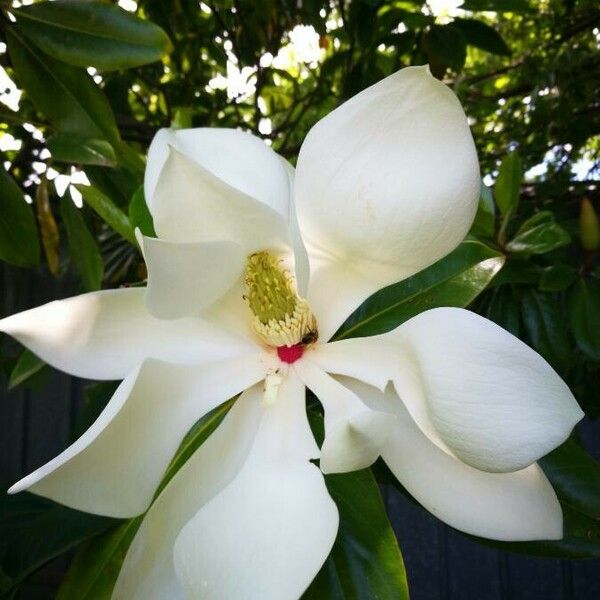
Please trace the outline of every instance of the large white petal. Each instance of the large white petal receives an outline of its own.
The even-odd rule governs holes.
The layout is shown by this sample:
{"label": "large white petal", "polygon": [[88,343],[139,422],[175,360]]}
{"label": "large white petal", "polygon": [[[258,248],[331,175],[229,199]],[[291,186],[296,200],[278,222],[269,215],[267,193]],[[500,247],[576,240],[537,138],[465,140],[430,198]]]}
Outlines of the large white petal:
{"label": "large white petal", "polygon": [[257,385],[242,394],[217,429],[176,474],[152,505],[145,517],[129,549],[122,567],[112,596],[113,600],[183,600],[183,592],[176,578],[173,559],[173,548],[179,532],[201,507],[230,483],[242,467],[252,446],[264,409],[261,403],[262,385]]}
{"label": "large white petal", "polygon": [[[385,377],[394,381],[395,387],[410,412],[421,428],[431,439],[466,463],[483,470],[501,472],[518,470],[534,462],[564,441],[583,414],[568,387],[543,358],[518,339],[492,322],[466,310],[455,308],[438,308],[419,314],[391,332],[380,336],[337,342],[320,352],[320,365],[327,370],[355,377],[380,386]],[[377,373],[377,381],[368,379]]]}
{"label": "large white petal", "polygon": [[287,219],[289,198],[288,177],[285,166],[279,156],[260,139],[251,134],[240,130],[221,128],[196,128],[179,130],[163,129],[156,134],[149,148],[144,185],[146,200],[152,212],[154,205],[154,193],[171,147],[185,155],[231,187],[272,208],[282,216]]}
{"label": "large white petal", "polygon": [[352,98],[324,118],[310,131],[301,148],[296,170],[295,197],[301,229],[310,253],[329,255],[330,259],[369,274],[373,267],[386,264],[389,269],[380,269],[377,285],[370,292],[416,273],[450,252],[465,236],[475,215],[480,187],[479,169],[475,148],[465,115],[458,100],[449,88],[431,76],[427,67],[408,67],[390,76]]}
{"label": "large white petal", "polygon": [[338,512],[328,493],[322,476],[317,467],[309,462],[316,450],[305,412],[304,387],[290,371],[281,387],[278,402],[265,409],[254,443],[243,468],[231,484],[209,502],[181,531],[175,545],[175,566],[178,577],[188,598],[230,600],[297,600],[312,580],[327,557],[335,540],[338,524]]}
{"label": "large white petal", "polygon": [[146,296],[146,305],[152,314],[163,319],[179,318],[198,313],[200,309],[208,306],[223,296],[243,273],[246,258],[241,246],[232,242],[174,243],[154,238],[142,237],[144,256],[148,271],[148,282]]}
{"label": "large white petal", "polygon": [[513,473],[491,473],[478,470],[450,456],[430,441],[415,424],[391,386],[383,393],[371,386],[343,377],[342,382],[351,388],[375,410],[395,411],[398,420],[381,455],[401,483],[415,499],[436,516],[452,526],[468,533],[493,539],[519,541],[541,539],[560,539],[563,534],[561,509],[555,493],[542,471],[536,463]]}
{"label": "large white petal", "polygon": [[246,354],[254,348],[251,341],[235,335],[206,320],[191,318],[168,321],[153,318],[144,305],[145,288],[131,288],[90,293],[46,304],[8,317],[0,321],[0,330],[14,337],[49,364],[59,369],[80,377],[95,379],[123,379],[146,358],[150,357],[182,364],[198,364]]}
{"label": "large white petal", "polygon": [[[412,368],[417,375],[430,419],[442,439],[461,460],[478,468],[491,471],[512,471],[525,467],[552,450],[566,439],[583,414],[568,387],[542,357],[517,338],[494,323],[472,312],[456,308],[440,308],[422,313],[383,337],[393,339],[402,348],[407,370]],[[396,388],[402,396],[401,374]]]}
{"label": "large white petal", "polygon": [[15,484],[8,492],[12,493],[28,490],[79,510],[116,517],[132,517],[146,510],[167,466],[186,432],[195,421],[219,404],[260,380],[264,375],[264,367],[258,355],[216,362],[202,367],[185,367],[154,360],[145,361],[142,366],[123,381],[104,410],[92,426],[73,444],[54,459]]}
{"label": "large white petal", "polygon": [[288,247],[288,206],[284,216],[268,205],[231,186],[213,173],[175,149],[171,149],[160,175],[155,189],[152,210],[155,229],[160,238],[175,242],[231,241],[240,244],[247,253],[265,249],[284,249]]}
{"label": "large white petal", "polygon": [[325,417],[325,438],[321,449],[320,468],[325,473],[334,473],[347,472],[368,467],[377,459],[393,425],[394,416],[384,412],[372,411],[351,391],[323,371],[308,359],[308,357],[294,363],[294,368],[304,383],[318,398],[324,407]]}

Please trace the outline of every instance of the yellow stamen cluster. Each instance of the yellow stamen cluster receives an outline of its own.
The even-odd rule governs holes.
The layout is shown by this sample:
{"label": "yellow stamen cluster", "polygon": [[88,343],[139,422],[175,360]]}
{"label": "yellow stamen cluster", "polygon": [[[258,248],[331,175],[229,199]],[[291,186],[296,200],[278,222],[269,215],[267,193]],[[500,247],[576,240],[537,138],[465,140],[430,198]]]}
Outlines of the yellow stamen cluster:
{"label": "yellow stamen cluster", "polygon": [[289,275],[280,265],[278,260],[266,251],[252,254],[247,260],[246,276],[247,292],[246,298],[254,316],[254,330],[268,344],[274,346],[292,346],[308,340],[315,341],[317,336],[317,324],[306,301],[298,296]]}

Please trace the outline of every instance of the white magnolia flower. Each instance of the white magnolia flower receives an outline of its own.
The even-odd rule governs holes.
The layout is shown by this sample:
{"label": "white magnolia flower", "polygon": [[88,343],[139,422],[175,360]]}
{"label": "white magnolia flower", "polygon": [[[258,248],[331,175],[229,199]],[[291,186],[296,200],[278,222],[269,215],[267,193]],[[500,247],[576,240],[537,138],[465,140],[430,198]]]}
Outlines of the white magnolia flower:
{"label": "white magnolia flower", "polygon": [[[159,239],[140,238],[149,272],[148,288],[102,291],[52,303],[3,319],[0,326],[50,364],[82,378],[124,379],[97,422],[62,454],[16,484],[10,491],[28,490],[81,510],[117,517],[131,517],[147,510],[166,468],[187,430],[198,418],[236,394],[241,395],[221,425],[179,471],[149,509],[127,555],[112,597],[126,600],[187,598],[286,600],[299,598],[326,558],[336,538],[339,517],[314,458],[326,474],[368,467],[380,454],[407,490],[435,515],[462,531],[499,540],[556,539],[562,537],[562,514],[555,493],[535,461],[562,442],[582,415],[569,389],[541,357],[500,327],[468,311],[451,308],[430,309],[385,335],[327,343],[342,322],[373,291],[414,274],[447,254],[463,239],[474,217],[479,190],[478,162],[466,118],[454,94],[424,68],[407,68],[354,97],[314,126],[302,147],[294,180],[293,168],[255,137],[238,131],[217,129],[161,130],[151,145],[144,188]],[[313,391],[325,408],[325,442],[317,448],[305,415],[305,387]]]}

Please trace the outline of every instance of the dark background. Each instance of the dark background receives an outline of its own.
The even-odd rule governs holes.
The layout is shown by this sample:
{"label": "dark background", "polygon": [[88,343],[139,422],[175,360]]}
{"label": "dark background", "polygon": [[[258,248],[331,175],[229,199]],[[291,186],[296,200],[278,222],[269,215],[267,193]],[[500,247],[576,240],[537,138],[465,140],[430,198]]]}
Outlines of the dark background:
{"label": "dark background", "polygon": [[[600,560],[567,560],[531,557],[497,550],[480,545],[445,525],[389,486],[383,490],[389,515],[400,543],[407,569],[410,593],[413,600],[594,600],[600,598]],[[5,381],[0,387],[0,481],[4,490],[20,478],[55,456],[68,445],[78,414],[84,382],[51,369],[46,383],[41,391],[20,387],[8,394]],[[48,275],[2,265],[0,273],[1,317],[58,298],[67,297],[73,293],[66,282],[59,282]],[[68,563],[67,558],[54,561],[23,586],[20,598],[24,600],[48,599],[53,597]],[[600,422],[586,422],[578,427],[585,445],[596,458],[600,458]]]}

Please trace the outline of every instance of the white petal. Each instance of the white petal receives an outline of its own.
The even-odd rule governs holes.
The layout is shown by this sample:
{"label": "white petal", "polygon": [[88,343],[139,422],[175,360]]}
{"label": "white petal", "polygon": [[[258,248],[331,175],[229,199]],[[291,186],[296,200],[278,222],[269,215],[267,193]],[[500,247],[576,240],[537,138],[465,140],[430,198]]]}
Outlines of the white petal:
{"label": "white petal", "polygon": [[478,470],[450,456],[428,440],[411,418],[390,385],[385,395],[375,388],[344,377],[342,381],[356,392],[373,409],[395,411],[398,418],[387,444],[382,453],[383,458],[401,483],[414,498],[437,517],[454,527],[468,533],[493,539],[519,541],[541,539],[561,539],[563,534],[562,512],[555,493],[542,471],[536,464],[512,473],[490,473]]}
{"label": "white petal", "polygon": [[[414,381],[418,381],[431,423],[447,446],[464,462],[483,470],[505,472],[523,468],[549,452],[565,440],[583,414],[568,387],[542,357],[518,339],[492,322],[469,311],[456,308],[439,308],[419,314],[395,330],[381,337],[395,342],[402,351],[405,372],[412,370]],[[404,399],[401,374],[396,379],[399,393]]]}
{"label": "white petal", "polygon": [[116,517],[131,517],[141,513],[147,508],[167,466],[186,432],[196,420],[221,403],[260,380],[264,375],[264,368],[258,357],[246,357],[242,359],[230,359],[200,367],[182,367],[150,359],[123,381],[107,406],[92,426],[73,444],[57,457],[20,481],[10,489],[10,493],[28,490],[79,510]]}
{"label": "white petal", "polygon": [[122,567],[112,596],[112,600],[178,600],[183,598],[183,592],[176,578],[173,560],[173,548],[179,532],[201,507],[231,482],[243,465],[251,448],[263,413],[261,385],[257,385],[242,394],[217,429],[176,474],[152,505],[145,517],[129,549]]}
{"label": "white petal", "polygon": [[231,186],[206,169],[175,149],[171,149],[156,186],[152,208],[155,230],[160,238],[175,242],[231,241],[240,244],[247,254],[260,250],[280,250],[289,247],[287,213],[283,216],[268,205],[253,198]]}
{"label": "white petal", "polygon": [[325,473],[335,473],[348,472],[367,467],[377,459],[393,425],[394,415],[370,410],[355,394],[324,372],[308,359],[308,357],[294,363],[294,368],[304,383],[318,398],[324,406],[325,414],[325,439],[321,449],[320,468]]}
{"label": "white petal", "polygon": [[303,241],[298,221],[294,197],[294,178],[295,174],[293,166],[285,159],[281,157],[288,175],[290,204],[289,225],[290,235],[294,252],[294,270],[297,288],[299,295],[304,298],[307,296],[308,290],[309,274],[310,270],[308,254]]}
{"label": "white petal", "polygon": [[156,134],[149,148],[144,184],[146,201],[152,212],[154,207],[154,192],[171,147],[185,155],[231,187],[270,207],[287,219],[289,198],[288,177],[285,166],[281,158],[260,139],[248,133],[239,130],[222,128],[197,128],[176,130],[162,129]]}
{"label": "white petal", "polygon": [[247,354],[254,347],[250,341],[227,332],[206,320],[189,318],[172,321],[159,320],[150,315],[144,305],[145,288],[131,288],[90,293],[51,303],[10,316],[0,321],[0,330],[14,337],[45,361],[56,368],[80,377],[95,379],[123,379],[147,357],[185,364],[196,364]]}
{"label": "white petal", "polygon": [[367,269],[362,269],[358,263],[352,264],[320,257],[311,252],[310,257],[310,277],[308,289],[308,300],[312,310],[317,319],[319,330],[319,336],[322,341],[328,341],[350,314],[369,296],[382,287],[381,281],[387,279],[389,270],[386,266],[373,264]]}
{"label": "white petal", "polygon": [[242,470],[231,484],[209,502],[181,531],[175,545],[175,566],[177,575],[188,598],[230,600],[297,600],[312,580],[327,557],[334,543],[338,526],[338,512],[328,493],[322,476],[309,459],[314,451],[314,442],[305,415],[304,387],[290,373],[283,383],[278,402],[265,409],[253,447]]}
{"label": "white petal", "polygon": [[390,381],[394,382],[395,387],[405,406],[413,418],[429,439],[454,457],[453,451],[448,447],[438,433],[429,416],[427,401],[418,369],[415,369],[408,350],[402,347],[389,333],[387,336],[377,336],[347,339],[326,344],[316,345],[311,353],[311,359],[327,373],[352,377],[377,388],[383,392]]}
{"label": "white petal", "polygon": [[401,70],[355,96],[321,120],[309,133],[301,149],[296,169],[295,196],[301,229],[310,253],[321,253],[368,275],[374,265],[387,265],[388,269],[380,271],[378,284],[370,292],[416,273],[447,254],[464,238],[475,215],[480,187],[479,169],[475,148],[465,115],[458,100],[449,88],[431,76],[427,67],[410,67]]}
{"label": "white petal", "polygon": [[240,245],[230,242],[180,243],[168,242],[154,238],[143,237],[144,255],[148,271],[148,283],[146,297],[146,305],[151,313],[160,318],[167,319],[178,318],[198,313],[200,309],[208,306],[224,295],[243,273],[246,258]]}

